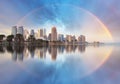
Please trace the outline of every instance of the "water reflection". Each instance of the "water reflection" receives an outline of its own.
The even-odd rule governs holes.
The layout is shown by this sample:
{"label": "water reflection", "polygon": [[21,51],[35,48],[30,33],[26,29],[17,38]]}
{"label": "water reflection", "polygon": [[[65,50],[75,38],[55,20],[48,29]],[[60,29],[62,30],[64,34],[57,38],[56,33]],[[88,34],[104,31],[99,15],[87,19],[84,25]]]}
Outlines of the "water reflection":
{"label": "water reflection", "polygon": [[39,56],[37,57],[42,59],[46,57],[46,53],[49,53],[51,56],[51,60],[55,61],[57,58],[57,54],[62,54],[66,52],[68,53],[75,52],[76,52],[76,50],[80,52],[81,53],[85,52],[85,50],[86,46],[84,45],[78,45],[80,46],[74,45],[65,45],[67,46],[61,45],[58,46],[56,45],[52,46],[43,47],[31,46],[8,46],[6,47],[0,46],[0,52],[5,52],[5,48],[7,51],[7,52],[11,53],[12,59],[14,61],[18,61],[16,60],[21,61],[25,60],[24,59],[24,57],[28,57],[31,56],[29,57],[34,58],[34,56]]}
{"label": "water reflection", "polygon": [[13,47],[11,46],[7,46],[6,49],[7,51],[13,53],[14,51]]}
{"label": "water reflection", "polygon": [[51,53],[50,51],[51,55],[51,58],[52,60],[56,60],[57,56],[57,47],[55,46],[51,46]]}
{"label": "water reflection", "polygon": [[[48,83],[54,84],[58,83],[65,84],[72,84],[72,81],[76,81],[73,83],[78,84],[82,83],[81,82],[77,80],[81,80],[84,78],[88,76],[91,76],[92,73],[100,69],[101,66],[105,64],[105,63],[108,59],[111,53],[112,49],[112,47],[110,46],[87,46],[79,45],[81,46],[71,45],[67,45],[65,46],[61,45],[58,46],[50,46],[42,47],[32,46],[6,46],[8,47],[2,46],[0,48],[0,54],[1,60],[5,59],[9,59],[8,60],[0,61],[1,65],[0,66],[0,74],[5,76],[3,78],[2,75],[0,81],[4,81],[3,82],[2,84],[10,84],[7,82],[12,82],[12,84],[22,84],[20,83],[27,84],[25,83],[33,84],[37,83],[44,84],[50,84]],[[3,57],[3,50],[5,55]],[[30,82],[27,82],[29,78]],[[100,77],[97,79],[96,79],[97,81]],[[8,75],[9,73],[10,77]],[[85,84],[90,84],[88,83],[87,83]],[[14,79],[17,78],[19,79]],[[12,80],[7,80],[10,79]]]}
{"label": "water reflection", "polygon": [[12,58],[15,62],[16,60],[23,61],[24,56],[23,52],[24,50],[24,46],[12,46],[14,47],[10,46],[8,47],[10,47],[9,50],[9,52],[10,50],[12,54]]}
{"label": "water reflection", "polygon": [[85,52],[85,46],[84,45],[82,46],[78,46],[79,53],[80,52]]}
{"label": "water reflection", "polygon": [[0,53],[4,53],[5,52],[5,48],[2,46],[0,46]]}
{"label": "water reflection", "polygon": [[32,58],[34,58],[35,50],[35,46],[28,46],[28,51],[29,51]]}

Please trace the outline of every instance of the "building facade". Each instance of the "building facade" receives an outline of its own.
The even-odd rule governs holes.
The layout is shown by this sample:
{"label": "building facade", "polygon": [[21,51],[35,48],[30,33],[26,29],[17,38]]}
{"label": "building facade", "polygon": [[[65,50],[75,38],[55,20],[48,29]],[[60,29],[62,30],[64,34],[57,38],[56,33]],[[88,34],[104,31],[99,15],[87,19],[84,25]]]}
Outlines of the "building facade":
{"label": "building facade", "polygon": [[85,43],[86,41],[86,39],[84,35],[80,35],[78,38],[78,42],[81,43]]}
{"label": "building facade", "polygon": [[39,29],[38,32],[38,37],[42,38],[41,37],[43,38],[43,29]]}
{"label": "building facade", "polygon": [[64,35],[62,34],[58,34],[58,41],[64,41]]}
{"label": "building facade", "polygon": [[24,31],[24,35],[23,35],[25,40],[27,40],[29,36],[29,32],[26,28]]}
{"label": "building facade", "polygon": [[30,34],[30,35],[34,36],[35,34],[33,29],[31,29]]}
{"label": "building facade", "polygon": [[11,34],[15,36],[16,36],[17,32],[17,26],[13,26],[12,29],[12,30]]}
{"label": "building facade", "polygon": [[18,34],[19,34],[23,35],[24,31],[24,30],[23,26],[22,26],[18,27],[17,35]]}
{"label": "building facade", "polygon": [[57,31],[56,27],[52,27],[51,32],[51,41],[57,41]]}

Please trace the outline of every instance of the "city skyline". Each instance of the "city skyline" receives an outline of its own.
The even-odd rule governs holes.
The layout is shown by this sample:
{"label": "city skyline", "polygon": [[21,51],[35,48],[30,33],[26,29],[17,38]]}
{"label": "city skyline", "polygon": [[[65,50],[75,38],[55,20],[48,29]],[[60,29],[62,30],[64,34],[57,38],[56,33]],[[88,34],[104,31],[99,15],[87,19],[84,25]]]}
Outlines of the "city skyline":
{"label": "city skyline", "polygon": [[120,36],[120,0],[0,0],[0,84],[120,84]]}
{"label": "city skyline", "polygon": [[[103,42],[120,42],[119,35],[119,11],[116,9],[119,9],[118,1],[116,0],[110,0],[110,2],[104,1],[103,0],[97,1],[93,0],[91,3],[90,1],[78,0],[75,2],[71,0],[63,1],[59,1],[53,0],[52,2],[48,0],[49,1],[37,1],[39,2],[33,1],[29,1],[27,0],[26,2],[22,1],[15,1],[13,0],[12,3],[8,3],[8,1],[4,0],[0,4],[1,5],[0,10],[1,10],[0,15],[0,25],[1,35],[2,33],[6,34],[10,34],[10,27],[14,25],[18,25],[18,26],[22,25],[28,29],[36,28],[34,29],[36,30],[39,28],[45,28],[49,31],[52,26],[56,26],[60,32],[61,33],[65,33],[70,34],[75,33],[78,37],[80,33],[88,37],[89,42],[90,40],[99,40]],[[17,5],[12,5],[15,4]],[[102,4],[102,9],[101,7]]]}
{"label": "city skyline", "polygon": [[[12,35],[16,36],[16,34],[20,34],[23,35],[25,41],[26,40],[27,40],[30,35],[34,36],[36,39],[41,39],[51,41],[61,41],[61,42],[66,40],[66,39],[70,42],[75,41],[76,40],[80,42],[81,41],[83,43],[81,39],[83,39],[84,42],[93,43],[91,42],[95,43],[93,42],[107,43],[114,43],[112,42],[106,42],[99,40],[95,40],[89,41],[87,37],[84,35],[82,34],[78,35],[71,33],[73,34],[68,34],[58,33],[61,31],[57,32],[57,27],[53,26],[52,27],[50,30],[46,30],[46,28],[40,28],[36,30],[37,29],[27,29],[23,27],[25,26],[13,26],[12,25],[11,32],[9,35],[5,35],[6,37],[10,35]],[[52,33],[52,32],[56,32],[56,34],[51,35]],[[53,38],[51,38],[52,35]],[[54,39],[54,40],[51,39],[55,38]],[[51,32],[47,32],[48,31],[49,31]],[[0,34],[3,35],[5,34]],[[108,33],[109,35],[109,32]],[[87,38],[87,41],[86,39]]]}
{"label": "city skyline", "polygon": [[[34,30],[34,29],[29,30],[29,32],[26,28],[25,30],[23,26],[13,26],[11,29],[11,34],[9,34],[14,36],[14,38],[18,35],[16,34],[21,34],[26,42],[30,36],[32,36],[36,38],[36,39],[40,39],[48,41],[54,41],[67,42],[72,43],[72,41],[74,45],[76,42],[86,43],[87,41],[85,36],[83,35],[79,35],[77,38],[75,35],[65,34],[59,33],[59,31],[57,31],[57,27],[53,26],[51,29],[51,33],[50,31],[47,35],[46,31],[48,31],[44,28],[38,29],[36,33]],[[96,42],[100,42],[98,41],[97,41]],[[94,42],[96,41],[92,41]]]}
{"label": "city skyline", "polygon": [[[26,47],[19,46],[19,50],[16,50],[18,48],[14,46],[15,47],[9,46],[10,47],[6,48],[8,52],[9,51],[11,54],[11,59],[14,61],[23,61],[26,57],[26,59],[29,58],[30,58],[45,59],[46,59],[46,58],[48,54],[49,53],[51,57],[50,56],[50,60],[55,61],[57,60],[57,55],[62,54],[66,53],[65,52],[69,53],[72,52],[73,53],[74,52],[78,52],[82,54],[83,52],[84,54],[86,50],[86,46],[84,45],[80,46],[76,45],[72,46],[73,45],[68,45],[64,46],[63,45],[59,46],[55,46],[43,47],[39,48],[35,47],[30,47],[24,46]],[[100,46],[96,46],[94,47],[98,47]],[[11,51],[13,51],[14,49],[14,52]],[[5,50],[4,52],[6,52]]]}
{"label": "city skyline", "polygon": [[[58,27],[58,31],[61,32],[58,34],[62,34],[63,33],[65,35],[70,35],[74,36],[74,35],[78,37],[81,35],[85,35],[84,34],[89,38],[87,39],[91,42],[96,41],[106,42],[109,43],[113,42],[111,43],[115,42],[113,39],[112,35],[111,34],[107,28],[106,29],[105,25],[100,22],[101,23],[97,23],[100,24],[103,28],[101,29],[94,30],[97,31],[97,32],[90,37],[89,36],[90,34],[86,32],[84,33],[74,33],[76,32],[71,33],[70,31],[66,32],[60,31]],[[34,33],[37,34],[35,33],[41,29],[44,30],[41,32],[45,32],[44,31],[45,28],[46,35],[50,35],[49,34],[51,31],[50,27],[51,28],[56,26],[52,25],[50,26],[49,27],[49,28],[44,27],[40,27],[34,28],[36,27],[28,28],[26,27],[23,29],[29,32],[30,34],[32,29],[33,31],[34,29]],[[21,32],[21,35],[23,33],[25,32],[22,32],[24,30],[22,29],[21,30],[19,29],[24,27],[25,26],[18,26],[18,31],[19,32]],[[5,34],[7,33],[2,33],[0,34],[10,35],[11,33],[10,29],[8,29],[9,31],[9,33]],[[95,36],[97,35],[101,38],[103,39],[99,39],[98,37],[93,37]],[[85,31],[88,29],[84,29],[81,31]],[[46,30],[46,29],[48,29],[47,33]],[[17,27],[17,26],[13,26],[13,27]],[[101,30],[99,31],[97,30]],[[106,40],[107,39],[109,40]]]}

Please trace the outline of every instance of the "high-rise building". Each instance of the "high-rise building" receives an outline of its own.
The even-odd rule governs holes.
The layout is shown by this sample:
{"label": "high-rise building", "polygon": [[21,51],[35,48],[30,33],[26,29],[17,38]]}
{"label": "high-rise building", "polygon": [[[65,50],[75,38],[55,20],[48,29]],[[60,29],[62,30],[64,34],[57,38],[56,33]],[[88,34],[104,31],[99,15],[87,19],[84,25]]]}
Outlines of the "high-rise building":
{"label": "high-rise building", "polygon": [[40,39],[39,34],[38,36],[38,32],[34,32],[36,33],[34,34],[36,39]]}
{"label": "high-rise building", "polygon": [[75,34],[72,38],[73,42],[74,45],[76,41],[76,39]]}
{"label": "high-rise building", "polygon": [[44,27],[43,32],[43,37],[46,41],[47,40],[46,29]]}
{"label": "high-rise building", "polygon": [[66,35],[66,41],[68,42],[72,42],[72,36],[70,35]]}
{"label": "high-rise building", "polygon": [[51,32],[51,41],[57,41],[57,31],[56,27],[52,27]]}
{"label": "high-rise building", "polygon": [[43,36],[46,36],[46,29],[44,27],[43,32]]}
{"label": "high-rise building", "polygon": [[47,39],[46,33],[46,29],[39,29],[38,32],[38,38],[43,39]]}
{"label": "high-rise building", "polygon": [[67,41],[68,43],[69,35],[66,35],[65,39],[66,43]]}
{"label": "high-rise building", "polygon": [[38,32],[38,37],[42,38],[41,37],[43,38],[43,29],[39,29]]}
{"label": "high-rise building", "polygon": [[18,32],[16,33],[23,35],[24,31],[24,30],[23,26],[19,26],[21,27],[18,27]]}
{"label": "high-rise building", "polygon": [[17,26],[13,26],[12,29],[12,30],[11,34],[15,36],[17,33]]}
{"label": "high-rise building", "polygon": [[49,33],[48,38],[49,41],[51,41],[51,33]]}
{"label": "high-rise building", "polygon": [[31,29],[30,34],[30,35],[34,36],[34,34],[35,34],[33,29]]}
{"label": "high-rise building", "polygon": [[72,39],[74,43],[76,39],[75,34],[72,38]]}
{"label": "high-rise building", "polygon": [[24,31],[24,35],[23,35],[25,40],[27,40],[29,36],[29,32],[26,28]]}
{"label": "high-rise building", "polygon": [[69,42],[72,42],[72,37],[73,36],[69,35]]}
{"label": "high-rise building", "polygon": [[78,38],[78,42],[81,43],[85,43],[86,41],[86,39],[84,35],[80,35]]}
{"label": "high-rise building", "polygon": [[58,40],[60,41],[64,41],[64,35],[62,34],[58,34]]}

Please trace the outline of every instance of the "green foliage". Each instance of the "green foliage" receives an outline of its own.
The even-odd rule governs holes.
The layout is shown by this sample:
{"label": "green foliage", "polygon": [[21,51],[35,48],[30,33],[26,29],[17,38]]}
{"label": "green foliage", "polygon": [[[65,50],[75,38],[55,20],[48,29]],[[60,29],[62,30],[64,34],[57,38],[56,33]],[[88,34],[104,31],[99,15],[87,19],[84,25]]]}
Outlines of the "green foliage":
{"label": "green foliage", "polygon": [[36,40],[34,36],[32,35],[31,34],[28,38],[29,43],[30,42],[34,42]]}
{"label": "green foliage", "polygon": [[14,37],[14,35],[8,35],[6,40],[9,42],[11,42]]}
{"label": "green foliage", "polygon": [[1,34],[0,37],[0,41],[2,41],[5,36],[6,35]]}
{"label": "green foliage", "polygon": [[19,42],[20,44],[20,42],[24,42],[24,38],[23,35],[19,34],[17,34],[16,33],[15,42]]}

